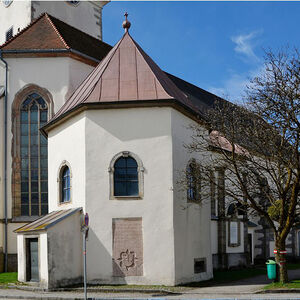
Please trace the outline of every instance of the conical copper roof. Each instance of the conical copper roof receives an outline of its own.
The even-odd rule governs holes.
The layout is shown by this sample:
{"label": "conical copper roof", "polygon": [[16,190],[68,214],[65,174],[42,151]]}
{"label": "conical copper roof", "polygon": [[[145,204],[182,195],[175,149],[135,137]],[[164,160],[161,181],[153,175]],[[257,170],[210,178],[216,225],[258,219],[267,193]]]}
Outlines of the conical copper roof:
{"label": "conical copper roof", "polygon": [[133,39],[127,31],[121,39],[111,50],[108,54],[81,84],[56,114],[51,121],[51,123],[56,119],[75,109],[83,104],[115,102],[119,103],[123,101],[168,100],[175,99],[185,105],[193,109],[194,108],[191,102],[186,96],[154,62],[141,48]]}

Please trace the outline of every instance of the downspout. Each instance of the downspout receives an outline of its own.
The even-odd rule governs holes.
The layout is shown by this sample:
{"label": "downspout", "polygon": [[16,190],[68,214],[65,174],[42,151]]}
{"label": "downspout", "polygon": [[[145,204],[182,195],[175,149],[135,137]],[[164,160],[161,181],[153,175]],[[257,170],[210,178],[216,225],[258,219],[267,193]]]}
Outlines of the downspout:
{"label": "downspout", "polygon": [[4,210],[5,226],[4,241],[5,239],[4,249],[5,253],[4,264],[4,271],[7,272],[8,270],[8,252],[7,254],[8,248],[7,236],[8,228],[7,206],[7,108],[8,92],[7,94],[8,88],[8,65],[6,61],[3,58],[1,48],[0,50],[0,60],[4,63],[5,67],[5,85],[4,106]]}

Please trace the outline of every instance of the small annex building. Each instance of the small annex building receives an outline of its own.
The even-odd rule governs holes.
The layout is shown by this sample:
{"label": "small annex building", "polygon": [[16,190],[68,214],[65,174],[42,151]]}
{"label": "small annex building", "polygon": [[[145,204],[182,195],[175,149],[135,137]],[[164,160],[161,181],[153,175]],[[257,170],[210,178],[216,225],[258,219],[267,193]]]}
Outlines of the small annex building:
{"label": "small annex building", "polygon": [[[176,186],[178,171],[185,168],[191,158],[183,146],[190,138],[189,124],[200,118],[200,111],[189,97],[158,67],[129,34],[130,22],[124,21],[125,34],[100,63],[79,86],[56,114],[42,129],[48,140],[48,151],[49,215],[17,230],[18,244],[19,281],[32,281],[32,262],[39,268],[38,277],[41,287],[51,288],[77,282],[83,274],[76,262],[72,269],[74,254],[82,253],[80,225],[81,217],[79,212],[88,213],[90,220],[87,255],[88,282],[112,284],[146,284],[175,285],[180,283],[211,279],[213,270],[211,250],[210,203],[199,205],[196,198],[190,197],[189,209],[183,209],[187,202],[187,193]],[[35,250],[38,244],[39,263],[33,262],[32,243]],[[198,102],[199,107],[206,105]]]}

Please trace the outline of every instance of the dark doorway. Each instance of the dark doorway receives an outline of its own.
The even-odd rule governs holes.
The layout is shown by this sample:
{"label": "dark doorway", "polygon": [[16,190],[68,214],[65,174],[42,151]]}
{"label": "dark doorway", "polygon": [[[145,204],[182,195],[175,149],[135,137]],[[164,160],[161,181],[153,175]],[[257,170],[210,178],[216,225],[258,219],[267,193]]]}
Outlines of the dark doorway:
{"label": "dark doorway", "polygon": [[251,233],[249,234],[248,232],[248,243],[249,251],[250,261],[251,265],[253,262],[253,258],[252,254],[253,256],[252,249],[252,235]]}
{"label": "dark doorway", "polygon": [[38,238],[28,238],[30,239],[26,239],[26,265],[27,281],[39,282],[39,276],[38,249]]}

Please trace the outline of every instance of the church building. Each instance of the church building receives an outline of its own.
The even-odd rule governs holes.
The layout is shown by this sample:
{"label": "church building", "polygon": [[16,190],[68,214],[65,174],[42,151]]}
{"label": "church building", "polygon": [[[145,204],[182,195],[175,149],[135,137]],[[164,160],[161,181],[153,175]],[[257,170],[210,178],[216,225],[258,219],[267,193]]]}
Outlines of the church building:
{"label": "church building", "polygon": [[[179,183],[182,170],[191,171],[196,160],[204,159],[186,151],[184,145],[192,142],[192,125],[203,126],[203,135],[209,135],[203,120],[204,112],[210,108],[218,97],[175,76],[163,71],[146,53],[130,34],[130,23],[126,17],[123,23],[124,33],[114,48],[102,41],[102,8],[107,2],[95,1],[30,1],[26,2],[4,1],[0,10],[0,17],[6,20],[6,29],[0,33],[3,43],[0,47],[0,114],[5,117],[0,119],[0,201],[1,209],[0,242],[5,270],[18,270],[19,282],[37,282],[42,287],[49,289],[82,282],[83,272],[82,251],[82,232],[83,215],[89,214],[89,229],[87,247],[88,282],[100,284],[144,284],[171,285],[212,279],[214,268],[227,268],[248,265],[271,256],[273,248],[271,231],[258,219],[248,220],[247,215],[238,213],[226,201],[226,183],[221,190],[209,185],[211,201],[201,201],[201,194],[196,192],[192,177],[188,177],[186,190]],[[289,238],[288,252],[292,256],[299,255],[297,232],[293,231]],[[224,169],[218,168],[213,174],[220,183],[224,182]],[[12,16],[17,12],[24,15],[16,20]],[[13,34],[6,33],[13,27]]]}

